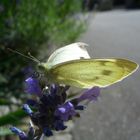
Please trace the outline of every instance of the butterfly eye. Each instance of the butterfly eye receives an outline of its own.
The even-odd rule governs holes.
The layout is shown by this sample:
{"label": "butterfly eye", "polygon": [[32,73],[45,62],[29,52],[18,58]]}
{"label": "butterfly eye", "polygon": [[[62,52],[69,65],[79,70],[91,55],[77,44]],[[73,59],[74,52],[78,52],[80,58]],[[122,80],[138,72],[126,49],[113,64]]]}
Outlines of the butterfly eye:
{"label": "butterfly eye", "polygon": [[43,63],[40,63],[39,65],[38,63],[38,67],[39,71],[44,72],[45,71],[45,67]]}

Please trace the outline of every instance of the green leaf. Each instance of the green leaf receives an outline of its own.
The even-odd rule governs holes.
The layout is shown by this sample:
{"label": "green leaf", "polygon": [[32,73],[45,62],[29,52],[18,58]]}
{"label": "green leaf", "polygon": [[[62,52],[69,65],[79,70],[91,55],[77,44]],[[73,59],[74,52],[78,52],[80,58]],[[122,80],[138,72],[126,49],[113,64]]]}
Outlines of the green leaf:
{"label": "green leaf", "polygon": [[7,100],[2,98],[1,100],[0,98],[0,105],[10,105],[11,103]]}
{"label": "green leaf", "polygon": [[16,110],[18,111],[12,112],[11,112],[1,117],[0,118],[0,126],[7,125],[8,124],[13,125],[11,124],[16,124],[20,122],[22,118],[26,117],[28,115],[21,109]]}

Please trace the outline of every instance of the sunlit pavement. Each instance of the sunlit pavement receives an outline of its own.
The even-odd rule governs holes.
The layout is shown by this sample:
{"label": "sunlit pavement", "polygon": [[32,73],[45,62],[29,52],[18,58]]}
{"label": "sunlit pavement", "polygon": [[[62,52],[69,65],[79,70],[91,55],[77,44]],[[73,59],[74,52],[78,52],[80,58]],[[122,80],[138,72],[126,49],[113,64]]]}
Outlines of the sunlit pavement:
{"label": "sunlit pavement", "polygon": [[[136,73],[131,76],[120,83],[116,84],[112,86],[102,90],[101,96],[98,102],[89,104],[85,112],[81,114],[81,119],[77,119],[75,123],[75,129],[73,129],[73,140],[140,140],[140,69]],[[83,41],[90,45],[88,49],[91,55],[95,58],[100,57],[98,58],[111,57],[118,57],[130,59],[135,61],[140,64],[140,11],[138,10],[131,11],[119,10],[114,10],[116,11],[103,12],[90,15],[91,19],[90,20],[90,24],[86,33],[82,37],[79,41]]]}

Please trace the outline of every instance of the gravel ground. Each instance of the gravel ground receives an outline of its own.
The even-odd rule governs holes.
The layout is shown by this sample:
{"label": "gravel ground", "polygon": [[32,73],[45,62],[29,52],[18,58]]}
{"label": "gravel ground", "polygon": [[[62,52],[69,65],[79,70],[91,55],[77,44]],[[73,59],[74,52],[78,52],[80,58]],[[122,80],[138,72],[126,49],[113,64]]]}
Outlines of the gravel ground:
{"label": "gravel ground", "polygon": [[[101,96],[99,101],[95,103],[89,105],[85,112],[81,114],[81,118],[75,122],[75,127],[72,132],[73,136],[73,140],[140,140],[140,79],[140,71],[138,71],[123,81],[107,88],[102,90]],[[88,49],[92,57],[118,57],[130,59],[135,61],[140,64],[140,10],[131,11],[119,10],[114,11],[96,13],[94,16],[92,12],[90,16],[91,18],[89,24],[88,31],[78,40],[84,42],[90,45]]]}

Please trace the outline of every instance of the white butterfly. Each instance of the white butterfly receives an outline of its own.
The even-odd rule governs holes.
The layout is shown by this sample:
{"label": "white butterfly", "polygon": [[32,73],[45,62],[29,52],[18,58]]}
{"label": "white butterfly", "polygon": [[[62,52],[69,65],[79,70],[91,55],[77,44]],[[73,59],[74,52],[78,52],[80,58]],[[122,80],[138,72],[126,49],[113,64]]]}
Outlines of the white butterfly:
{"label": "white butterfly", "polygon": [[74,86],[82,88],[89,88],[94,86],[105,87],[120,81],[128,76],[134,72],[138,68],[138,64],[132,61],[124,59],[119,58],[115,58],[95,59],[91,59],[86,49],[87,44],[79,42],[80,43],[74,43],[56,50],[49,58],[47,62],[39,64],[39,67],[44,70],[44,72],[47,78],[52,82],[54,82],[60,84],[64,84],[72,86]]}

